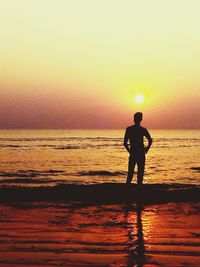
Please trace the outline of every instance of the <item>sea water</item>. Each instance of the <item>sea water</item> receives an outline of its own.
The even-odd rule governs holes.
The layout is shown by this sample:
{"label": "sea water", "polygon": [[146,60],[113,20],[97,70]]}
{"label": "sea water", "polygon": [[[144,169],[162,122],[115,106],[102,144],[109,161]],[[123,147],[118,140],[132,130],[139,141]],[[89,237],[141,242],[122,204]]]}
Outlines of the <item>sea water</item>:
{"label": "sea water", "polygon": [[[61,184],[83,184],[106,183],[124,183],[126,179],[128,157],[128,153],[123,146],[123,142],[124,130],[0,130],[0,187],[11,186],[51,186]],[[185,184],[200,184],[200,164],[199,160],[200,152],[200,130],[149,130],[154,142],[146,157],[146,166],[144,179],[144,183]],[[137,181],[134,175],[133,183]]]}

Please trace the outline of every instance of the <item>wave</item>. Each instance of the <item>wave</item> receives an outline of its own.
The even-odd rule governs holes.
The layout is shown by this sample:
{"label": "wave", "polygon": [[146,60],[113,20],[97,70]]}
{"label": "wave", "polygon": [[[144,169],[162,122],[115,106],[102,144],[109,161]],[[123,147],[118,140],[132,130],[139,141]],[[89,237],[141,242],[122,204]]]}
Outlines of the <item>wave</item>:
{"label": "wave", "polygon": [[200,167],[192,167],[189,169],[197,171],[198,172],[200,172]]}
{"label": "wave", "polygon": [[80,146],[70,145],[65,146],[55,147],[55,149],[65,150],[66,149],[80,149]]}
{"label": "wave", "polygon": [[118,176],[126,174],[126,172],[124,171],[116,171],[110,172],[112,171],[101,170],[103,171],[81,171],[77,173],[77,175],[84,176]]}
{"label": "wave", "polygon": [[94,144],[87,143],[83,143],[81,146],[75,145],[55,146],[57,145],[53,146],[51,146],[55,149],[63,150],[74,149],[96,149],[109,148],[107,147],[114,148],[119,148],[117,149],[121,148],[124,149],[121,143],[117,144],[112,144],[108,143],[102,144],[98,144],[92,143]]}
{"label": "wave", "polygon": [[66,171],[61,170],[57,170],[51,169],[49,170],[40,171],[36,170],[19,170],[15,172],[0,172],[0,177],[30,177],[30,178],[38,176],[49,176],[49,174],[54,176],[65,172]]}
{"label": "wave", "polygon": [[102,144],[94,144],[96,143],[91,144],[87,143],[83,143],[80,147],[80,145],[60,145],[60,146],[56,144],[44,144],[26,145],[22,144],[18,145],[4,144],[0,144],[0,149],[6,149],[4,148],[13,149],[28,149],[43,148],[47,148],[59,150],[80,149],[96,149],[109,148],[107,147],[113,148],[124,149],[121,143],[117,144],[106,144],[108,143]]}
{"label": "wave", "polygon": [[4,147],[2,148],[8,147],[15,148],[22,147],[20,145],[16,145],[8,144],[10,145],[2,144],[1,143],[0,147]]}
{"label": "wave", "polygon": [[129,185],[120,183],[103,183],[101,184],[82,185],[70,184],[64,184],[55,186],[31,188],[32,187],[17,187],[13,188],[12,186],[4,188],[0,188],[0,201],[57,201],[61,200],[72,201],[81,201],[95,203],[121,203],[125,201],[137,202],[146,204],[170,202],[195,202],[200,201],[200,186],[193,185],[173,184],[144,184],[141,188],[133,184]]}

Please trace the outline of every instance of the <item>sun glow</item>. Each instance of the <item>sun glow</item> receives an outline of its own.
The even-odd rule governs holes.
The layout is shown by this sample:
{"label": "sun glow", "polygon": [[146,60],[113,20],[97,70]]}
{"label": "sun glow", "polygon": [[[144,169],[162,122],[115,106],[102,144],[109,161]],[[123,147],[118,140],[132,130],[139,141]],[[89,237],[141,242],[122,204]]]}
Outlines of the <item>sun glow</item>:
{"label": "sun glow", "polygon": [[143,103],[144,101],[144,96],[140,94],[139,94],[135,96],[135,102],[138,103]]}
{"label": "sun glow", "polygon": [[[81,0],[72,1],[66,0],[32,0],[6,1],[0,0],[0,30],[1,34],[0,55],[2,68],[0,74],[0,128],[114,128],[124,128],[130,115],[135,111],[139,110],[148,115],[149,127],[160,128],[200,128],[199,112],[200,82],[199,70],[200,66],[200,32],[198,28],[200,21],[199,11],[200,7],[200,1],[173,0],[165,1],[154,0],[150,1],[111,0],[107,1]],[[173,116],[165,116],[170,111]],[[180,104],[177,108],[177,99]]]}

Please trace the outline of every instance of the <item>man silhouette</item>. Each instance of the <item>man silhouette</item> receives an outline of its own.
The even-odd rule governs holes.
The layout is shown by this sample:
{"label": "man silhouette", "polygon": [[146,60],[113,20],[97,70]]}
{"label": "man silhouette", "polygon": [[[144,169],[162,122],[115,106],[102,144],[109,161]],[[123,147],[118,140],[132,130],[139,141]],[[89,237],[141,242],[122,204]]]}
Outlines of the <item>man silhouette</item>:
{"label": "man silhouette", "polygon": [[[140,112],[136,112],[134,115],[134,122],[135,124],[126,128],[126,130],[124,138],[124,146],[129,153],[130,154],[129,158],[127,179],[126,183],[131,183],[134,173],[135,165],[137,164],[138,171],[137,174],[137,181],[138,185],[142,185],[144,172],[145,164],[145,153],[147,153],[150,148],[152,143],[152,139],[147,129],[139,125],[141,124],[143,114]],[[143,140],[145,136],[148,141],[148,144],[145,148],[143,141]]]}

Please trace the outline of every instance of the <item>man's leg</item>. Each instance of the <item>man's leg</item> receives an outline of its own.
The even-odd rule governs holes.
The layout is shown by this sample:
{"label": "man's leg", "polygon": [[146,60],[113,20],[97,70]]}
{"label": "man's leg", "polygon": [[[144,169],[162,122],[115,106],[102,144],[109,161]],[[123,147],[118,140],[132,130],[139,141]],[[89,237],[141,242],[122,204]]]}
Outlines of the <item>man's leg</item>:
{"label": "man's leg", "polygon": [[127,184],[131,183],[134,173],[134,170],[136,162],[133,156],[132,155],[129,157],[128,168],[127,179],[126,183],[129,183]]}
{"label": "man's leg", "polygon": [[144,173],[145,165],[145,154],[141,154],[138,158],[137,163],[138,168],[137,177],[137,181],[138,185],[142,185]]}

